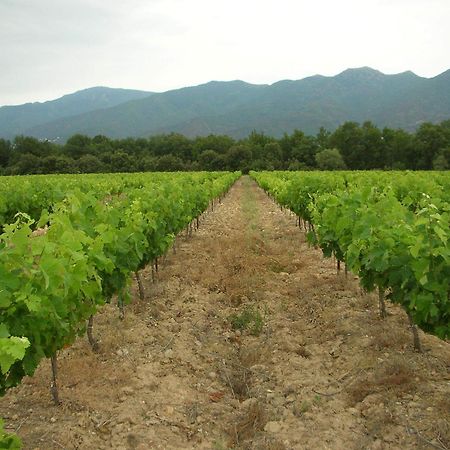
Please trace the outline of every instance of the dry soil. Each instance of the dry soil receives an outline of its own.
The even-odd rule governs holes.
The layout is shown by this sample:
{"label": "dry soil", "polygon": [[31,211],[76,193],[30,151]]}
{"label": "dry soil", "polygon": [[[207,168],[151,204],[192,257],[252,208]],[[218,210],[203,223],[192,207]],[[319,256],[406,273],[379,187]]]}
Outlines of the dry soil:
{"label": "dry soil", "polygon": [[376,295],[362,292],[354,275],[337,274],[333,260],[323,259],[319,250],[309,247],[292,214],[281,209],[246,176],[237,182],[222,202],[200,219],[200,228],[190,236],[178,235],[175,247],[160,263],[154,282],[150,268],[142,273],[146,300],[138,300],[136,285],[132,284],[133,304],[127,307],[122,321],[116,307],[108,306],[96,317],[94,331],[101,349],[93,354],[85,338],[58,355],[61,406],[53,405],[49,391],[50,363],[45,361],[34,375],[0,400],[0,410],[9,431],[17,431],[27,449],[261,449],[450,449],[450,344],[420,332],[424,353],[414,353],[406,316],[400,308],[388,304],[388,318],[379,319]]}

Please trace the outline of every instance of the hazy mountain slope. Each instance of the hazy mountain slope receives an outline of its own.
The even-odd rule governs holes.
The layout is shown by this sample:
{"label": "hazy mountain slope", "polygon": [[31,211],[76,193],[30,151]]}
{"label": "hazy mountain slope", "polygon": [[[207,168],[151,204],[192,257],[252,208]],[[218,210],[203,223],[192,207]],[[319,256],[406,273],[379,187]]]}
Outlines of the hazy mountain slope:
{"label": "hazy mountain slope", "polygon": [[259,96],[260,91],[266,87],[248,84],[241,81],[234,81],[230,82],[211,82],[200,86],[184,88],[159,94],[155,94],[148,98],[133,101],[100,111],[94,111],[67,119],[63,119],[29,129],[26,133],[41,138],[55,138],[57,135],[67,139],[74,131],[90,135],[102,134],[112,137],[139,136],[151,134],[160,128],[169,129],[177,124],[195,119],[200,114],[209,117],[216,115],[218,111],[229,112]]}
{"label": "hazy mountain slope", "polygon": [[49,122],[28,128],[25,134],[51,139],[58,137],[65,139],[75,133],[82,133],[90,135],[103,134],[111,137],[144,136],[160,133],[179,132],[188,136],[205,135],[213,133],[227,134],[237,138],[245,136],[254,129],[276,136],[291,132],[296,128],[314,134],[322,125],[331,131],[347,120],[362,122],[370,120],[379,126],[397,127],[412,130],[425,121],[437,122],[450,118],[450,70],[430,79],[419,77],[410,71],[390,76],[369,68],[347,69],[335,77],[315,76],[296,81],[286,80],[269,85],[253,85],[241,81],[217,82],[165,92],[115,106]]}
{"label": "hazy mountain slope", "polygon": [[124,89],[118,89],[103,87],[94,87],[69,94],[55,100],[44,102],[29,103],[22,105],[0,107],[0,136],[7,137],[12,137],[18,134],[25,134],[25,130],[37,125],[95,110],[111,107],[132,100],[147,97],[153,93],[141,91]]}
{"label": "hazy mountain slope", "polygon": [[213,116],[200,116],[192,120],[155,130],[159,132],[176,131],[187,135],[204,134],[209,130],[230,134],[236,137],[243,137],[254,129],[261,130],[272,135],[279,136],[286,132],[292,132],[296,127],[308,133],[315,133],[322,126],[332,130],[347,120],[360,122],[371,120],[381,126],[397,127],[412,130],[425,121],[438,122],[450,118],[450,75],[446,73],[432,79],[421,78],[411,72],[394,75],[386,75],[367,68],[346,71],[335,77],[314,76],[298,81],[282,81],[269,86],[254,102],[243,105],[228,112],[223,112]]}

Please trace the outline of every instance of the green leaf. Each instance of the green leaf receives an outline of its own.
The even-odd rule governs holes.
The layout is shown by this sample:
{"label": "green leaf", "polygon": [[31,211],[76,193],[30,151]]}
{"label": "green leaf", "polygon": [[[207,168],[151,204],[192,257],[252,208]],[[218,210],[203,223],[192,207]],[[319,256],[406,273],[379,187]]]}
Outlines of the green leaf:
{"label": "green leaf", "polygon": [[8,338],[10,335],[7,328],[6,324],[2,323],[0,323],[0,339],[4,338]]}
{"label": "green leaf", "polygon": [[3,420],[0,419],[0,450],[21,450],[22,448],[22,443],[18,436],[5,432],[4,428],[4,424]]}
{"label": "green leaf", "polygon": [[14,362],[23,358],[25,354],[25,350],[31,345],[27,338],[21,338],[12,336],[14,337],[0,338],[0,369],[3,374],[6,374]]}

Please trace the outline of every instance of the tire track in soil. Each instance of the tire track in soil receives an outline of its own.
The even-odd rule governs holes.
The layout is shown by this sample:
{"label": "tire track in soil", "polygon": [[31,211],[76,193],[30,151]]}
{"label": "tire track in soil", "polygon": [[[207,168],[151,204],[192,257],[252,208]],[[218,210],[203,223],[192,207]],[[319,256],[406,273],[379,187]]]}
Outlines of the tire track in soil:
{"label": "tire track in soil", "polygon": [[[427,440],[444,449],[449,435],[448,427],[450,350],[447,343],[421,333],[427,352],[419,356],[412,351],[405,318],[399,309],[389,305],[390,316],[384,324],[377,318],[375,297],[360,292],[355,278],[337,274],[331,261],[322,259],[319,251],[308,247],[292,216],[283,212],[247,177],[242,177],[215,211],[201,218],[201,228],[188,239],[183,236],[177,238],[176,253],[170,252],[162,263],[155,284],[149,269],[143,273],[147,302],[137,302],[129,308],[123,323],[114,308],[108,306],[96,319],[95,332],[100,340],[101,352],[94,356],[83,339],[60,355],[61,397],[65,403],[60,409],[51,405],[48,392],[49,363],[42,364],[36,375],[9,393],[0,404],[11,427],[18,428],[28,449],[220,449],[233,448],[270,450],[289,449],[382,449],[427,448]],[[234,330],[229,317],[241,316],[244,311],[262,319],[262,331],[253,336],[251,328]]]}

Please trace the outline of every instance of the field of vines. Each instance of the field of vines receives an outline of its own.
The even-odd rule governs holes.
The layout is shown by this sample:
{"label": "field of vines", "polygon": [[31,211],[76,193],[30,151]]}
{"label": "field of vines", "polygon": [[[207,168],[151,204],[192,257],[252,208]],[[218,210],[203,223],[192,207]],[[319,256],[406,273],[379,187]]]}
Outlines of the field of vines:
{"label": "field of vines", "polygon": [[325,256],[336,258],[338,271],[343,262],[346,270],[357,275],[363,288],[369,291],[377,290],[379,295],[380,314],[383,318],[386,314],[384,303],[385,298],[402,306],[408,314],[413,332],[415,349],[420,351],[420,344],[415,325],[442,338],[450,337],[450,177],[448,172],[421,173],[401,172],[339,172],[335,173],[305,172],[256,172],[251,175],[278,203],[294,212],[299,217],[299,226],[305,226],[311,244],[320,246]]}
{"label": "field of vines", "polygon": [[[57,384],[57,351],[73,343],[77,336],[87,331],[94,347],[95,343],[92,337],[93,318],[99,308],[116,297],[120,308],[129,301],[128,286],[132,274],[139,278],[139,271],[165,253],[171,245],[175,236],[204,211],[212,201],[225,193],[240,174],[230,173],[166,174],[69,176],[4,177],[0,185],[0,309],[0,395],[19,383],[25,375],[33,375],[42,358],[51,358],[53,371],[52,394],[55,402],[59,403]],[[0,421],[0,448],[19,448],[18,438],[5,433]]]}
{"label": "field of vines", "polygon": [[[0,396],[34,374],[43,359],[50,359],[52,372],[51,394],[55,404],[60,404],[58,385],[58,353],[74,344],[78,337],[85,333],[94,352],[97,347],[94,330],[94,316],[107,304],[117,304],[119,316],[123,316],[125,305],[131,302],[130,285],[135,281],[143,298],[141,274],[147,267],[158,268],[158,262],[171,248],[177,236],[199,226],[198,218],[218,199],[222,199],[241,176],[240,172],[200,172],[196,173],[159,173],[4,177],[0,179]],[[337,272],[356,279],[364,292],[377,292],[380,319],[386,319],[386,301],[400,305],[407,314],[414,350],[422,352],[419,329],[445,340],[450,337],[450,172],[268,172],[251,172],[250,177],[283,209],[295,215],[298,227],[303,230],[311,247],[320,248],[324,256],[334,258]],[[0,417],[0,449],[22,449],[19,437],[6,430]]]}

